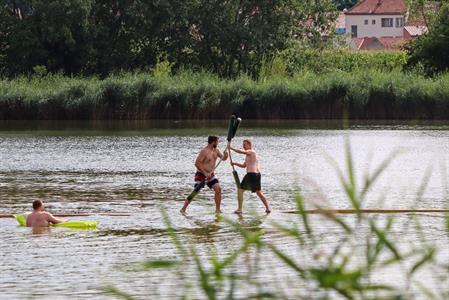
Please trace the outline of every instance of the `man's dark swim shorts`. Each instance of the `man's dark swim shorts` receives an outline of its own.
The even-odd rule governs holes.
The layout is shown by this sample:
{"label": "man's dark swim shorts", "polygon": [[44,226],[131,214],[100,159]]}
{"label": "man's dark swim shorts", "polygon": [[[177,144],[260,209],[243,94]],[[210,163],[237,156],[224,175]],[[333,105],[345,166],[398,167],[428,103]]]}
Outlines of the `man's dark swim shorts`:
{"label": "man's dark swim shorts", "polygon": [[242,189],[254,192],[262,190],[261,189],[261,174],[259,173],[247,173],[244,177],[242,181],[240,186]]}

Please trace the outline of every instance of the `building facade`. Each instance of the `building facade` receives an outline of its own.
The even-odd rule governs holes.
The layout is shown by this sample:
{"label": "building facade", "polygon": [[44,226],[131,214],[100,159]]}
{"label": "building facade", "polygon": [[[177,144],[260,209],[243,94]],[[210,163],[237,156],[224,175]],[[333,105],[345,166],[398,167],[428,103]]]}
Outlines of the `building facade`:
{"label": "building facade", "polygon": [[345,28],[347,33],[350,33],[352,38],[366,38],[397,37],[404,37],[404,28],[407,12],[406,6],[403,0],[363,0],[345,12]]}

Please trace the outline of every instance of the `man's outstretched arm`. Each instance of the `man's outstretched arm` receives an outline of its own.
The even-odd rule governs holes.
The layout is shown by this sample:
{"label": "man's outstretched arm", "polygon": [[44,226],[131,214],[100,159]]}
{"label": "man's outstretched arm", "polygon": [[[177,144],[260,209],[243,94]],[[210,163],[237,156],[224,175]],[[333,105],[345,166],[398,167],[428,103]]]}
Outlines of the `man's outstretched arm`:
{"label": "man's outstretched arm", "polygon": [[52,215],[52,214],[47,212],[46,214],[47,216],[47,221],[51,223],[56,224],[60,223],[65,222],[65,220],[61,218],[57,218]]}
{"label": "man's outstretched arm", "polygon": [[229,155],[228,154],[228,150],[226,149],[225,148],[224,153],[220,153],[222,152],[218,149],[217,150],[217,154],[220,159],[224,161],[227,160],[227,159]]}
{"label": "man's outstretched arm", "polygon": [[237,166],[241,168],[246,168],[246,162],[242,163],[244,164],[234,162],[231,164]]}
{"label": "man's outstretched arm", "polygon": [[241,149],[230,147],[230,149],[240,154],[244,154],[247,155],[248,153],[249,152],[243,149]]}

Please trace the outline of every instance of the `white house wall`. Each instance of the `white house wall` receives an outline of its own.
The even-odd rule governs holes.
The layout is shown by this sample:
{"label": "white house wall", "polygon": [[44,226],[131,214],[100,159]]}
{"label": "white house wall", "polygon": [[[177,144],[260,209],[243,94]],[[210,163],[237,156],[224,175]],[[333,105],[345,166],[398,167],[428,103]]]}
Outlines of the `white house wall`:
{"label": "white house wall", "polygon": [[[368,37],[403,37],[403,25],[400,27],[396,27],[396,18],[403,17],[400,15],[345,15],[345,27],[347,33],[351,33],[351,25],[357,25],[357,37],[361,38]],[[382,27],[381,18],[393,18],[393,27]],[[368,20],[368,24],[365,26],[365,20]],[[375,20],[375,25],[372,24],[372,20]]]}

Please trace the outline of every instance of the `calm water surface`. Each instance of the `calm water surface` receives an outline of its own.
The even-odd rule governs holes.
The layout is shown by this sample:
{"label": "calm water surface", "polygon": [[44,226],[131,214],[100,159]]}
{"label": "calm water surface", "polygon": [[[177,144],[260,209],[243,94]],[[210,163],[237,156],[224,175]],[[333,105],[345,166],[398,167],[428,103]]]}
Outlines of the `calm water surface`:
{"label": "calm water surface", "polygon": [[[226,223],[215,219],[212,191],[204,190],[189,208],[189,217],[179,215],[184,197],[191,191],[194,169],[193,164],[196,154],[206,143],[207,135],[216,134],[222,137],[221,149],[225,148],[226,122],[200,123],[94,123],[36,123],[10,122],[0,124],[0,213],[18,213],[29,211],[31,200],[42,198],[50,212],[131,212],[131,217],[92,216],[85,219],[100,220],[101,224],[95,231],[78,231],[56,228],[41,232],[19,227],[12,219],[0,219],[0,299],[40,298],[44,299],[111,298],[101,290],[110,284],[141,298],[155,297],[168,298],[183,294],[179,283],[170,272],[128,272],[129,268],[147,259],[176,258],[176,251],[168,236],[160,211],[165,208],[184,245],[194,245],[203,258],[215,253],[225,255],[239,246],[242,238]],[[308,253],[295,253],[295,243],[273,230],[272,222],[296,223],[296,217],[280,212],[294,208],[294,191],[300,189],[307,199],[338,208],[350,207],[331,161],[345,168],[344,138],[349,136],[358,182],[395,151],[398,156],[381,177],[363,206],[371,208],[448,208],[445,192],[449,170],[449,127],[443,124],[408,125],[398,124],[359,124],[343,130],[335,123],[260,123],[243,122],[233,143],[239,146],[244,138],[251,138],[260,157],[263,189],[274,211],[268,216],[263,215],[263,206],[254,195],[245,195],[245,211],[256,211],[256,215],[245,214],[241,219],[231,213],[236,207],[236,193],[229,162],[222,163],[216,173],[223,186],[222,210],[225,216],[242,224],[264,230],[264,239],[277,242],[280,247],[299,257],[308,257]],[[259,276],[269,282],[277,281],[275,287],[292,296],[296,292],[292,273],[272,258],[268,258]],[[420,219],[430,240],[439,245],[438,259],[449,262],[449,241],[441,218],[433,215],[421,215]],[[319,216],[313,216],[323,241],[333,242],[339,233],[334,224],[323,222]],[[409,216],[399,216],[394,232],[399,236],[409,220]],[[423,197],[417,200],[418,188],[427,176],[428,184]],[[415,232],[401,237],[404,245],[416,239]],[[438,290],[438,280],[428,276],[427,284]],[[382,280],[398,280],[393,273],[381,275]],[[232,157],[237,161],[243,159],[236,154]],[[353,216],[345,216],[349,223]]]}

